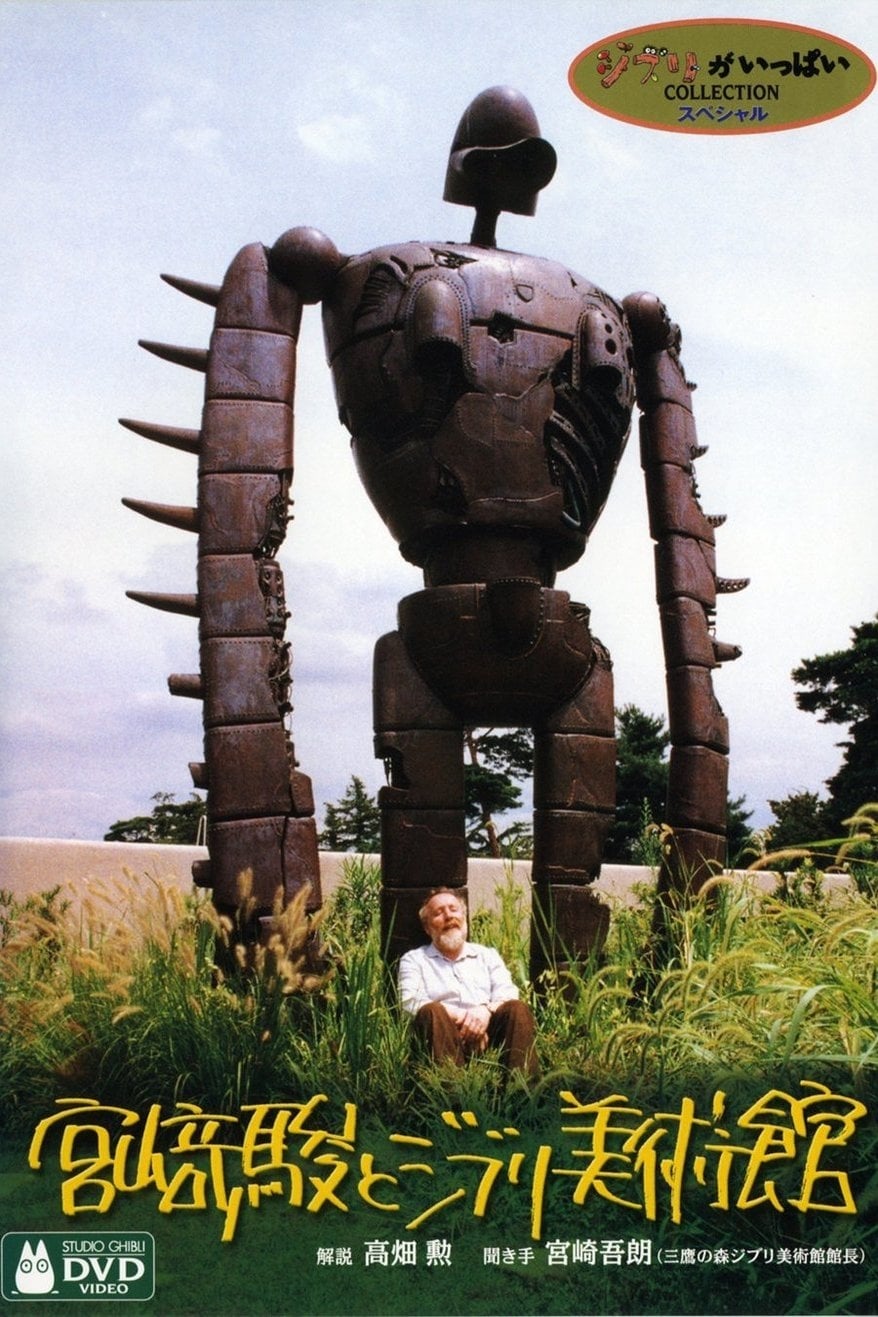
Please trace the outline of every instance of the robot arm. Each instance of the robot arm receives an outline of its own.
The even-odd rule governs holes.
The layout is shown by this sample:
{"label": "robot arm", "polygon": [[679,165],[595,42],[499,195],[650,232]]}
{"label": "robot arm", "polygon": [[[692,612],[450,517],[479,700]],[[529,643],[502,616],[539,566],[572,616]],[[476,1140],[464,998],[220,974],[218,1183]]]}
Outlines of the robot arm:
{"label": "robot arm", "polygon": [[671,756],[666,820],[674,835],[659,878],[659,895],[672,903],[695,891],[725,864],[729,727],[713,691],[712,670],[722,662],[736,658],[741,650],[713,639],[713,621],[717,594],[739,591],[749,583],[746,579],[728,580],[715,575],[715,529],[725,518],[705,516],[697,497],[693,463],[707,450],[698,446],[690,391],[679,356],[680,332],[657,297],[643,292],[626,297],[624,304],[634,341],[641,440],[641,459],[645,476],[651,535],[655,542],[656,582],[665,657],[671,744]]}
{"label": "robot arm", "polygon": [[203,701],[204,762],[189,765],[195,786],[207,789],[207,840],[210,860],[194,865],[195,883],[212,889],[215,906],[230,913],[246,903],[256,923],[308,886],[307,909],[318,907],[321,897],[311,781],[298,770],[286,719],[290,711],[291,662],[282,572],[275,556],[285,537],[293,466],[293,403],[297,339],[303,302],[316,301],[342,259],[328,239],[311,229],[298,229],[284,235],[271,251],[256,243],[239,251],[219,288],[165,276],[173,287],[217,308],[208,351],[141,344],[161,358],[206,372],[206,389],[200,432],[127,421],[121,423],[148,438],[198,454],[198,501],[194,509],[123,500],[133,511],[198,534],[197,594],[189,596],[128,592],[136,601],[199,618],[200,673],[170,676],[171,693]]}

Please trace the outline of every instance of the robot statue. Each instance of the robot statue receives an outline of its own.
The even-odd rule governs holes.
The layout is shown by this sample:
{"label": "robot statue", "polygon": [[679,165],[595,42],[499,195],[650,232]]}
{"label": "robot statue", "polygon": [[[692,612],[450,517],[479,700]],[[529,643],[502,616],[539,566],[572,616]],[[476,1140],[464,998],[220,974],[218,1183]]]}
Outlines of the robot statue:
{"label": "robot statue", "polygon": [[463,730],[476,725],[530,727],[535,735],[532,975],[593,953],[605,938],[609,912],[591,890],[613,815],[616,783],[611,658],[589,629],[589,610],[555,587],[556,574],[579,559],[609,493],[637,400],[666,664],[672,747],[667,819],[674,836],[659,879],[666,901],[688,896],[724,863],[728,726],[714,695],[711,670],[740,651],[713,639],[715,595],[747,584],[715,577],[714,519],[700,509],[692,471],[698,448],[688,385],[679,358],[680,334],[657,297],[641,292],[620,303],[558,263],[497,248],[494,227],[501,211],[531,215],[556,163],[527,99],[510,88],[492,88],[476,97],[462,117],[450,153],[444,199],[476,209],[471,242],[401,242],[347,258],[314,228],[293,228],[268,249],[256,243],[238,253],[220,288],[164,276],[175,288],[217,307],[208,351],[142,344],[159,357],[206,372],[206,398],[200,432],[123,420],[135,432],[199,456],[198,507],[182,508],[125,500],[136,512],[198,533],[197,594],[129,594],[139,601],[199,618],[200,674],[171,676],[170,691],[203,700],[205,762],[190,765],[195,786],[207,789],[209,861],[196,863],[194,875],[222,911],[238,907],[241,871],[250,870],[257,914],[263,921],[307,886],[311,909],[322,902],[310,780],[298,770],[288,727],[291,664],[282,576],[275,555],[285,536],[293,461],[294,364],[302,304],[321,302],[326,349],[340,412],[364,486],[406,559],[423,570],[424,588],[400,601],[397,630],[377,641],[374,671],[375,754],[385,762],[388,784],[380,791],[383,926],[391,959],[423,938],[416,913],[429,890],[440,885],[466,892]]}

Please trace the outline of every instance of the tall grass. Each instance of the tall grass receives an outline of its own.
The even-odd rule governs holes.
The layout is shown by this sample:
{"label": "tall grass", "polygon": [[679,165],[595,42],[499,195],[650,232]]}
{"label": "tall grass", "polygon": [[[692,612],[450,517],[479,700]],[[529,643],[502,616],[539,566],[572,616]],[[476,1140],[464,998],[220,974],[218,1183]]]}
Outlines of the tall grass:
{"label": "tall grass", "polygon": [[[15,1145],[22,1145],[60,1097],[88,1097],[125,1108],[189,1101],[211,1112],[236,1114],[249,1101],[307,1101],[323,1093],[336,1108],[353,1101],[371,1138],[392,1129],[430,1136],[435,1164],[461,1147],[442,1113],[468,1112],[477,1129],[517,1127],[530,1154],[558,1139],[559,1097],[568,1090],[584,1103],[622,1093],[641,1111],[677,1110],[682,1094],[704,1102],[721,1087],[738,1110],[775,1088],[797,1093],[799,1080],[821,1080],[866,1102],[874,1117],[845,1152],[860,1215],[820,1221],[819,1242],[874,1248],[869,1214],[878,1204],[878,1082],[878,907],[857,889],[794,904],[738,880],[714,878],[690,909],[673,914],[674,952],[645,1001],[632,994],[652,925],[648,891],[637,906],[615,911],[607,947],[592,963],[527,983],[528,922],[525,897],[508,874],[492,910],[473,912],[472,937],[499,946],[536,1014],[542,1079],[530,1087],[504,1071],[490,1051],[461,1069],[436,1065],[414,1048],[381,955],[378,868],[356,858],[317,929],[302,905],[294,905],[278,923],[271,946],[241,952],[234,973],[221,973],[215,948],[229,935],[209,903],[152,881],[131,907],[109,886],[76,914],[57,890],[21,904],[0,892],[0,1111]],[[557,1312],[632,1311],[656,1313],[874,1311],[875,1275],[780,1267],[714,1272],[708,1301],[701,1271],[681,1269],[670,1294],[659,1270],[628,1269],[611,1278],[589,1275],[587,1301],[571,1279],[569,1294],[556,1279]],[[685,1242],[694,1246],[726,1246],[730,1228],[739,1247],[787,1247],[815,1239],[795,1213],[686,1213]],[[553,1229],[618,1236],[643,1233],[643,1219],[601,1199],[589,1225],[555,1192]],[[521,1232],[521,1202],[512,1185],[499,1185],[491,1201],[491,1239],[514,1238]],[[505,1311],[538,1311],[529,1273],[521,1272],[504,1292]],[[314,974],[308,952],[321,937],[324,973]],[[494,1292],[471,1301],[473,1311],[498,1311]],[[235,959],[229,945],[220,963]]]}
{"label": "tall grass", "polygon": [[[57,1096],[94,1094],[129,1105],[186,1100],[229,1111],[248,1101],[287,1098],[316,1092],[368,1104],[379,1116],[444,1109],[452,1090],[494,1107],[503,1098],[505,1077],[490,1055],[457,1074],[441,1073],[414,1049],[384,964],[379,929],[377,868],[353,859],[320,927],[327,972],[317,976],[307,968],[305,949],[316,933],[302,906],[290,907],[274,943],[231,976],[218,972],[214,945],[225,933],[210,904],[153,881],[132,908],[119,910],[116,892],[97,893],[76,916],[57,893],[17,906],[6,893],[0,925],[0,1022],[6,1041],[0,1057],[0,1111],[11,1127],[28,1127]],[[496,911],[474,912],[471,937],[498,946],[535,1010],[544,1087],[556,1092],[558,1077],[575,1075],[586,1086],[659,1096],[689,1086],[827,1073],[864,1095],[878,1077],[878,909],[859,892],[794,905],[729,878],[712,879],[691,908],[674,915],[675,957],[660,971],[649,1003],[632,1003],[632,989],[650,933],[648,906],[618,910],[601,960],[528,985],[525,901],[510,876],[499,891]]]}
{"label": "tall grass", "polygon": [[764,834],[755,834],[747,851],[754,855],[752,870],[766,869],[776,873],[779,894],[783,899],[800,904],[809,897],[822,896],[824,873],[844,874],[868,900],[878,901],[878,802],[864,805],[851,817],[844,821],[845,834],[840,837],[803,842],[795,846],[780,850],[769,850]]}

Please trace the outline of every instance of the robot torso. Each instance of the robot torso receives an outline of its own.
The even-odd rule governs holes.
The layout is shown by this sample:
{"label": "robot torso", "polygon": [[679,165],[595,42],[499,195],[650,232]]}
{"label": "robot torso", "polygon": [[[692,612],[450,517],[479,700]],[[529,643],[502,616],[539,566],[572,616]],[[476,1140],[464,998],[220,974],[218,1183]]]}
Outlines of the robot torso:
{"label": "robot torso", "polygon": [[497,249],[459,244],[413,242],[380,248],[344,261],[323,304],[324,335],[341,421],[350,432],[356,463],[366,491],[408,560],[423,567],[437,548],[464,537],[502,532],[532,537],[554,570],[577,561],[604,504],[627,439],[634,396],[633,352],[623,309],[599,288],[556,262]]}

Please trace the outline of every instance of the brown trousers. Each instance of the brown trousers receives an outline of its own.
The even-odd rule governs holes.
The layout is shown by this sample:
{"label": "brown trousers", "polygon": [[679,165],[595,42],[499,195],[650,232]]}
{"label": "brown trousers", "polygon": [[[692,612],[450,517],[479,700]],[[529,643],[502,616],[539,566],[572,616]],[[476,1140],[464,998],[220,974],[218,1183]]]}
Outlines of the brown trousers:
{"label": "brown trousers", "polygon": [[[499,1047],[503,1063],[511,1070],[516,1069],[533,1079],[540,1073],[534,1047],[535,1025],[530,1008],[522,1000],[514,999],[501,1004],[491,1016],[487,1031],[487,1045]],[[475,1049],[461,1042],[457,1027],[441,1003],[427,1003],[419,1009],[414,1018],[414,1029],[426,1044],[437,1063],[447,1059],[462,1065]]]}

